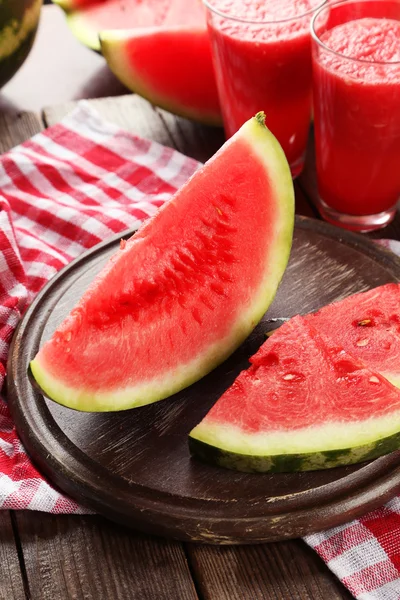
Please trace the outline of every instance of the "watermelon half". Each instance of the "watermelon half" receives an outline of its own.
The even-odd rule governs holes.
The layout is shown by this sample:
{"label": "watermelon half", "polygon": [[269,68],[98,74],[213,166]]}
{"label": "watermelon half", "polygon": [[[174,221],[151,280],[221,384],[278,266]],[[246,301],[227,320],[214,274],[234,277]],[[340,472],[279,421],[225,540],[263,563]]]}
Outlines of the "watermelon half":
{"label": "watermelon half", "polygon": [[400,391],[378,373],[373,371],[333,342],[327,343],[307,319],[297,316],[286,323],[266,342],[255,356],[249,369],[241,373],[234,383],[221,397],[201,422],[190,432],[189,443],[192,454],[211,463],[241,471],[260,472],[285,472],[321,469],[369,460],[400,448]]}
{"label": "watermelon half", "polygon": [[144,97],[154,104],[180,115],[209,124],[222,125],[220,109],[212,61],[210,40],[207,31],[205,11],[200,0],[56,0],[67,12],[67,22],[75,36],[88,47],[102,52],[111,70],[126,87]]}
{"label": "watermelon half", "polygon": [[154,402],[171,395],[201,378],[229,356],[249,334],[266,311],[274,296],[289,258],[294,222],[294,192],[289,168],[282,149],[264,124],[264,115],[260,113],[245,124],[143,227],[120,247],[49,341],[41,348],[31,364],[32,375],[46,395],[61,404],[83,411],[102,411],[121,410]]}

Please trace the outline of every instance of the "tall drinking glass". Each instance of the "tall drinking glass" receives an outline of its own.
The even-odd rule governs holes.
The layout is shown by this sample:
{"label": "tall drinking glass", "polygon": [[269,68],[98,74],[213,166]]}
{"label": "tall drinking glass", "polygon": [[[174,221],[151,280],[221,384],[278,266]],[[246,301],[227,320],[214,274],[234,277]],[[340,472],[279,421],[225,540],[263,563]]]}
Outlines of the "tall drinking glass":
{"label": "tall drinking glass", "polygon": [[312,21],[314,88],[314,111],[317,172],[320,214],[327,220],[348,229],[367,231],[382,227],[392,220],[400,194],[400,2],[396,0],[346,0],[328,5],[316,13]]}
{"label": "tall drinking glass", "polygon": [[281,144],[291,167],[292,175],[297,176],[302,170],[310,122],[312,98],[312,77],[310,24],[313,13],[327,1],[318,0],[202,0],[207,8],[208,25],[212,46],[214,64],[226,135],[231,136],[247,120],[261,110],[266,113],[266,124]]}

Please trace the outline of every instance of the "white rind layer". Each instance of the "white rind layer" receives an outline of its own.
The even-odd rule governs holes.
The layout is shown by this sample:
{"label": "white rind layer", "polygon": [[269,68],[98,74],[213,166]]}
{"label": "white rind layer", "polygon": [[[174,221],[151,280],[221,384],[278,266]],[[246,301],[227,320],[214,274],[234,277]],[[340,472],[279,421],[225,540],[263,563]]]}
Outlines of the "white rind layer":
{"label": "white rind layer", "polygon": [[292,429],[285,431],[253,432],[248,433],[236,426],[204,420],[191,431],[190,437],[221,450],[247,456],[269,457],[287,455],[305,454],[354,449],[378,442],[380,440],[396,434],[400,431],[400,409],[382,417],[375,417],[361,421],[337,421],[326,423],[316,426],[299,429]]}

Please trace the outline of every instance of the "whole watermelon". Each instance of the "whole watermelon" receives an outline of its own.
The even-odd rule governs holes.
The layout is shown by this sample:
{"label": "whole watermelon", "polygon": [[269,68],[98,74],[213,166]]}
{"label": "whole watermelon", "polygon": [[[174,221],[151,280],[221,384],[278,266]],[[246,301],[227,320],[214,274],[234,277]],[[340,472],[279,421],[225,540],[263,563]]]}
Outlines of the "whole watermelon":
{"label": "whole watermelon", "polygon": [[32,46],[36,33],[42,4],[42,0],[0,0],[0,88],[14,75],[23,63],[28,55]]}

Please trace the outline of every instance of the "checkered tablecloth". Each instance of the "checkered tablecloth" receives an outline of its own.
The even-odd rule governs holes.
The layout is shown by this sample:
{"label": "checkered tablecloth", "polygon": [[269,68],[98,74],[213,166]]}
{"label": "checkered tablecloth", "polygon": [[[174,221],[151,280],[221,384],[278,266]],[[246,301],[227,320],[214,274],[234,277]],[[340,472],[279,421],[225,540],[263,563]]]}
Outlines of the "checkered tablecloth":
{"label": "checkered tablecloth", "polygon": [[[113,234],[138,225],[157,210],[187,179],[199,166],[197,162],[171,149],[133,135],[105,122],[84,102],[69,117],[0,157],[0,389],[4,382],[7,355],[12,334],[24,310],[44,284],[61,268],[84,251]],[[330,568],[359,600],[400,600],[400,498],[395,498],[382,508],[346,525],[307,537],[306,542],[316,550]],[[0,509],[28,509],[58,513],[84,513],[89,512],[52,488],[32,465],[19,440],[4,399],[0,398]],[[398,242],[382,241],[386,245],[400,254]]]}

